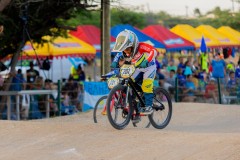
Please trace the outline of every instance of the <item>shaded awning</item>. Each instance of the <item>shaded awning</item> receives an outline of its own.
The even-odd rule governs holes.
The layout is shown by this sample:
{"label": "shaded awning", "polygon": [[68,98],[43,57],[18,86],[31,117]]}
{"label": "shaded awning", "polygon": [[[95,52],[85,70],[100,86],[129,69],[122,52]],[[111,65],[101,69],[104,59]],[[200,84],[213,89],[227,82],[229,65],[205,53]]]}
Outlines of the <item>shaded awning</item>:
{"label": "shaded awning", "polygon": [[186,24],[179,24],[177,25],[171,29],[171,31],[180,36],[190,41],[194,44],[196,48],[200,48],[202,37],[203,35],[207,46],[207,47],[212,48],[218,48],[220,46],[219,42],[215,40],[210,38],[210,37],[204,35],[191,26]]}
{"label": "shaded awning", "polygon": [[238,44],[237,41],[233,40],[234,39],[231,39],[224,35],[219,32],[218,31],[218,30],[213,27],[209,25],[201,25],[197,27],[196,26],[196,30],[197,30],[203,34],[205,38],[206,36],[210,38],[216,40],[214,41],[219,41],[221,47],[228,47],[239,46],[239,42]]}
{"label": "shaded awning", "polygon": [[165,45],[167,49],[166,50],[171,52],[172,51],[190,50],[194,50],[195,48],[194,44],[191,42],[170,31],[170,30],[160,25],[150,25],[148,26],[142,30],[142,32],[159,41]]}
{"label": "shaded awning", "polygon": [[237,42],[238,45],[240,45],[240,32],[236,30],[235,30],[232,28],[228,26],[223,26],[217,29],[220,33],[233,40]]}
{"label": "shaded awning", "polygon": [[[89,44],[70,35],[69,36],[68,38],[60,37],[58,37],[54,39],[52,37],[48,36],[44,36],[43,39],[49,41],[42,44],[33,43],[33,48],[30,42],[25,43],[27,44],[22,48],[22,58],[25,59],[32,58],[36,58],[36,56],[41,57],[51,57],[49,58],[58,57],[80,57],[84,58],[91,59],[95,57],[96,51],[94,47]],[[35,55],[34,48],[36,52],[36,54]],[[53,39],[52,41],[50,40]]]}
{"label": "shaded awning", "polygon": [[[93,25],[79,25],[81,26],[77,26],[77,30],[75,31],[70,31],[69,34],[73,35],[73,36],[90,44],[95,48],[97,53],[96,53],[98,57],[100,57],[101,49],[101,30],[97,27]],[[112,48],[115,42],[115,38],[111,36],[111,44],[110,48]]]}

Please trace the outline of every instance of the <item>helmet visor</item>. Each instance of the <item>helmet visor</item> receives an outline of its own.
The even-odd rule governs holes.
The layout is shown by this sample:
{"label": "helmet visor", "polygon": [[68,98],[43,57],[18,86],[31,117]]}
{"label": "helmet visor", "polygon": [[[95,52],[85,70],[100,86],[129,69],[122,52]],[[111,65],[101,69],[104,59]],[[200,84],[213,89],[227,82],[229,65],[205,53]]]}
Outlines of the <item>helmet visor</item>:
{"label": "helmet visor", "polygon": [[123,51],[127,48],[132,46],[132,42],[129,40],[128,39],[126,36],[118,36],[116,40],[116,42],[114,46],[112,51],[115,52],[122,52]]}

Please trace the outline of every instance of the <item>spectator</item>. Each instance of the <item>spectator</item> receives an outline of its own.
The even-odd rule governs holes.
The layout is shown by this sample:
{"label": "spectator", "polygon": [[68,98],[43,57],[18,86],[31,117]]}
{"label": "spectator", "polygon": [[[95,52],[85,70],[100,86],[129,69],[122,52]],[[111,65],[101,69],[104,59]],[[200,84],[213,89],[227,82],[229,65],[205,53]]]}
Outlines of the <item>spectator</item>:
{"label": "spectator", "polygon": [[198,72],[200,71],[199,64],[197,60],[196,59],[193,63],[192,67],[191,68],[193,73]]}
{"label": "spectator", "polygon": [[216,80],[213,78],[212,77],[207,85],[206,85],[204,97],[207,99],[208,99],[212,98],[215,104],[217,104],[218,100],[217,102],[218,89],[217,91]]}
{"label": "spectator", "polygon": [[165,81],[165,77],[163,73],[160,71],[163,69],[159,68],[157,69],[156,78],[157,78],[159,82],[159,86],[162,86],[163,87]]}
{"label": "spectator", "polygon": [[192,63],[188,60],[187,60],[184,65],[185,65],[184,75],[186,76],[187,75],[192,75],[191,64]]}
{"label": "spectator", "polygon": [[[20,91],[24,89],[26,80],[25,80],[21,69],[18,69],[17,74],[16,72],[11,74],[12,77],[13,75],[12,82],[10,88],[11,91]],[[24,108],[25,106],[24,107],[22,106],[23,96],[20,96],[19,101],[20,107],[19,105],[21,112],[21,117],[25,119],[27,116],[28,118],[28,109],[30,108]],[[11,99],[11,103],[12,101],[11,107],[13,110],[13,112],[16,108],[16,96],[13,96],[12,94]],[[25,99],[25,96],[24,97]]]}
{"label": "spectator", "polygon": [[179,57],[179,61],[178,68],[182,68],[183,73],[185,69],[184,58],[183,57]]}
{"label": "spectator", "polygon": [[234,96],[232,95],[236,95],[237,82],[235,76],[235,74],[232,70],[229,74],[229,79],[227,83],[227,90],[230,94],[230,95]]}
{"label": "spectator", "polygon": [[225,71],[225,67],[226,65],[224,61],[225,60],[220,59],[220,53],[219,53],[215,55],[215,59],[213,59],[211,63],[212,63],[213,71],[213,72],[212,74],[214,78],[224,78],[226,73]]}
{"label": "spectator", "polygon": [[[235,74],[232,70],[229,74],[229,79],[227,85],[227,91],[228,91],[230,96],[237,96],[238,85],[237,80],[235,77]],[[233,100],[231,100],[230,103],[231,104],[237,103],[237,100],[235,99]]]}
{"label": "spectator", "polygon": [[77,106],[78,102],[78,83],[74,81],[75,80],[71,77],[67,80],[69,81],[65,84],[64,88],[67,89],[69,97],[70,97],[70,105],[72,105]]}
{"label": "spectator", "polygon": [[[46,106],[45,102],[47,101],[49,102],[50,112],[50,116],[55,116],[58,110],[58,107],[57,106],[55,97],[51,94],[49,95],[49,99],[47,99],[47,95],[44,95],[40,97],[39,96],[40,100],[38,100],[43,102],[41,103],[39,103],[39,108],[42,114],[45,115],[46,115]],[[48,90],[50,90],[54,89],[51,87],[53,87],[52,80],[48,79],[47,78],[44,82],[44,84],[43,89]]]}
{"label": "spectator", "polygon": [[237,66],[236,69],[235,74],[235,78],[236,78],[240,79],[240,61],[239,61]]}
{"label": "spectator", "polygon": [[77,68],[77,69],[73,66],[72,66],[70,71],[70,75],[73,79],[73,80],[77,82],[78,81],[85,81],[85,73],[82,69],[81,64],[79,64]]}
{"label": "spectator", "polygon": [[172,69],[173,70],[176,72],[177,70],[177,66],[174,65],[174,61],[172,60],[170,60],[168,65],[167,68],[167,72],[170,73]]}
{"label": "spectator", "polygon": [[164,53],[162,61],[162,68],[166,67],[168,64],[168,58],[167,53]]}
{"label": "spectator", "polygon": [[[85,81],[85,73],[80,66],[77,71],[79,76],[79,81]],[[88,80],[90,81],[92,80],[89,80],[89,77]]]}
{"label": "spectator", "polygon": [[165,82],[169,84],[168,90],[172,96],[174,94],[175,86],[175,78],[176,80],[175,70],[172,69],[170,72],[169,77],[167,77]]}
{"label": "spectator", "polygon": [[[45,109],[44,95],[32,95],[34,96],[30,96],[31,100],[31,104],[32,110],[31,108],[32,113],[30,113],[30,118],[35,119],[40,119],[44,117],[46,115],[44,115],[40,112]],[[37,76],[34,82],[33,84],[32,82],[31,89],[36,90],[42,90],[43,88],[43,77],[39,76]]]}
{"label": "spectator", "polygon": [[178,68],[177,71],[177,75],[176,75],[178,79],[178,85],[181,87],[183,87],[186,79],[185,80],[185,76],[181,73],[184,73],[182,72],[182,68]]}
{"label": "spectator", "polygon": [[231,71],[235,72],[235,66],[233,62],[231,60],[227,65],[226,67],[227,73],[230,73]]}
{"label": "spectator", "polygon": [[79,83],[78,92],[78,102],[77,106],[76,106],[78,111],[82,111],[83,102],[84,92],[83,83],[81,82]]}
{"label": "spectator", "polygon": [[76,107],[72,105],[71,104],[71,97],[69,95],[69,90],[65,85],[62,90],[62,94],[61,98],[62,96],[61,111],[61,115],[70,115],[75,113],[76,111]]}
{"label": "spectator", "polygon": [[10,90],[15,91],[22,91],[20,90],[24,89],[26,80],[25,81],[24,77],[22,73],[22,70],[20,69],[18,69],[17,73],[13,73],[12,76],[13,76],[12,80],[12,84],[11,85]]}
{"label": "spectator", "polygon": [[184,102],[193,102],[195,101],[197,97],[194,95],[196,91],[196,88],[193,82],[192,81],[192,75],[188,75],[187,74],[186,79],[184,86],[183,92],[184,96],[182,100]]}
{"label": "spectator", "polygon": [[199,72],[198,75],[198,86],[199,90],[203,92],[205,89],[205,87],[207,83],[207,74],[205,70],[203,70]]}
{"label": "spectator", "polygon": [[172,69],[170,72],[169,77],[166,78],[166,82],[168,83],[173,87],[175,87],[175,78],[176,80],[175,70]]}
{"label": "spectator", "polygon": [[172,61],[174,63],[175,62],[174,58],[174,54],[170,54],[170,58],[169,61]]}
{"label": "spectator", "polygon": [[32,89],[32,87],[31,87],[33,83],[34,83],[37,76],[39,76],[39,72],[38,71],[34,69],[34,65],[33,62],[30,62],[29,66],[30,64],[30,69],[29,69],[26,71],[27,75],[27,89]]}
{"label": "spectator", "polygon": [[209,55],[205,52],[201,54],[200,57],[200,61],[199,62],[202,70],[205,70],[208,74],[208,63]]}

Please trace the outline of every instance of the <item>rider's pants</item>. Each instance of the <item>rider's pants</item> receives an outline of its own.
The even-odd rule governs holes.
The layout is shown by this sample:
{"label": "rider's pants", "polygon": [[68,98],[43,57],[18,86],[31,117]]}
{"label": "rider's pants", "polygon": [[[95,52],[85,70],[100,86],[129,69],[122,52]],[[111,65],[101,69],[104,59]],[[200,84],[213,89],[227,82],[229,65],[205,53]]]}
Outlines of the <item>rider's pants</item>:
{"label": "rider's pants", "polygon": [[144,93],[145,102],[145,106],[152,106],[153,100],[153,85],[154,79],[156,75],[156,65],[151,65],[153,66],[150,66],[146,68],[136,68],[136,70],[132,76],[133,79],[135,80],[138,76],[139,74],[143,73],[143,80],[142,85],[141,87]]}

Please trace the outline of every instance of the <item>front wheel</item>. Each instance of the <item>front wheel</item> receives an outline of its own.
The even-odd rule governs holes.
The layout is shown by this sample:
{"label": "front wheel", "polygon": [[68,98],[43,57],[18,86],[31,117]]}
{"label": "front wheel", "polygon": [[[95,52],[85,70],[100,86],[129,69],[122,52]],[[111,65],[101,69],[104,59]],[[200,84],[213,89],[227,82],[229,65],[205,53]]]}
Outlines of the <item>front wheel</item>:
{"label": "front wheel", "polygon": [[127,96],[126,97],[127,87],[120,84],[118,84],[118,85],[111,89],[111,90],[108,96],[106,104],[107,109],[107,113],[108,119],[110,123],[115,129],[119,129],[120,130],[125,128],[129,123],[132,115],[133,109],[131,105],[131,103],[129,103],[130,99],[126,100]]}
{"label": "front wheel", "polygon": [[172,113],[172,103],[170,94],[164,89],[159,87],[154,90],[153,107],[154,112],[150,115],[148,116],[149,118],[150,123],[151,121],[152,126],[158,129],[162,129],[166,127],[169,123],[171,119]]}

